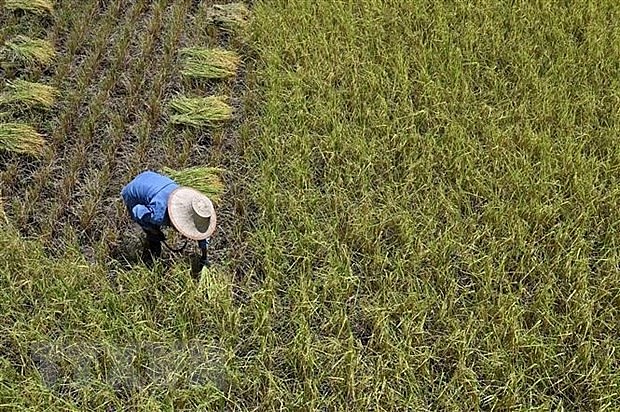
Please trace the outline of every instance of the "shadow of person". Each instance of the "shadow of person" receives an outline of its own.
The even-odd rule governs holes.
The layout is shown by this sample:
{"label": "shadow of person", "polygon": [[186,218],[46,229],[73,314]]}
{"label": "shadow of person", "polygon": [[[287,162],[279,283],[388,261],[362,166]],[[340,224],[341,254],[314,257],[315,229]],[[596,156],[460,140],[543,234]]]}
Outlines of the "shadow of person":
{"label": "shadow of person", "polygon": [[138,238],[139,237],[122,237],[119,243],[110,246],[110,250],[109,255],[110,261],[114,262],[122,267],[126,269],[131,269],[134,265],[151,263],[153,262],[145,262],[145,253],[144,241]]}

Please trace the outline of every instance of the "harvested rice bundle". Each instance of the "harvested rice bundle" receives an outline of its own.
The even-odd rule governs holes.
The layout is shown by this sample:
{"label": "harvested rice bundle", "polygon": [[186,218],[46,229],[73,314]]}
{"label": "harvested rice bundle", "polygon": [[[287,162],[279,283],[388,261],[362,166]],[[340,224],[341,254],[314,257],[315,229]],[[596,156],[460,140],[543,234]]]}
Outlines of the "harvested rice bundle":
{"label": "harvested rice bundle", "polygon": [[180,185],[194,188],[209,197],[214,202],[218,203],[224,187],[220,177],[223,169],[211,167],[199,166],[180,170],[176,170],[165,167],[162,172],[167,175]]}
{"label": "harvested rice bundle", "polygon": [[233,31],[244,28],[248,23],[250,16],[250,12],[245,4],[241,3],[230,3],[226,4],[214,5],[209,8],[207,14],[209,21],[227,30]]}
{"label": "harvested rice bundle", "polygon": [[19,35],[7,42],[1,53],[12,60],[19,61],[28,64],[37,64],[43,66],[48,66],[52,61],[56,55],[56,51],[50,42],[44,40],[36,39],[21,35]]}
{"label": "harvested rice bundle", "polygon": [[45,141],[42,136],[35,129],[28,125],[19,123],[0,123],[0,150],[9,151],[22,154],[28,154],[36,156],[41,154],[41,153],[45,147]]}
{"label": "harvested rice bundle", "polygon": [[0,105],[7,104],[22,104],[29,107],[38,107],[48,109],[53,106],[57,95],[57,89],[51,86],[38,83],[34,83],[18,79],[11,82],[7,82],[7,87],[8,91],[0,94]]}
{"label": "harvested rice bundle", "polygon": [[208,97],[199,97],[195,98],[181,97],[173,99],[170,103],[170,108],[177,114],[173,114],[170,119],[172,123],[194,126],[207,126],[222,121],[232,119],[232,107],[226,103],[227,97],[223,96],[210,96]]}
{"label": "harvested rice bundle", "polygon": [[240,61],[238,54],[234,52],[218,48],[212,49],[197,47],[183,48],[180,52],[182,59],[182,66],[181,73],[190,77],[212,79],[222,78],[234,76]]}
{"label": "harvested rice bundle", "polygon": [[46,0],[6,0],[4,5],[7,10],[12,11],[21,10],[30,12],[36,14],[41,15],[52,14],[54,9],[53,5],[50,1]]}

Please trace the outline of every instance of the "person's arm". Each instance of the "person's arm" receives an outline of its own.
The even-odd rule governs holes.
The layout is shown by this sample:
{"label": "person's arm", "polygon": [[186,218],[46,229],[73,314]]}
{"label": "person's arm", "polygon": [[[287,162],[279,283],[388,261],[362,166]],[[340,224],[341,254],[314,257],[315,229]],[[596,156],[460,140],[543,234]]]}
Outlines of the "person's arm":
{"label": "person's arm", "polygon": [[131,212],[131,216],[134,221],[144,226],[152,224],[151,220],[152,212],[149,208],[143,205],[139,204],[132,208]]}
{"label": "person's arm", "polygon": [[163,225],[165,219],[166,201],[161,199],[163,195],[159,195],[168,186],[176,185],[174,181],[162,175],[150,171],[146,171],[138,175],[121,190],[121,195],[133,220],[143,226],[152,226],[159,227]]}

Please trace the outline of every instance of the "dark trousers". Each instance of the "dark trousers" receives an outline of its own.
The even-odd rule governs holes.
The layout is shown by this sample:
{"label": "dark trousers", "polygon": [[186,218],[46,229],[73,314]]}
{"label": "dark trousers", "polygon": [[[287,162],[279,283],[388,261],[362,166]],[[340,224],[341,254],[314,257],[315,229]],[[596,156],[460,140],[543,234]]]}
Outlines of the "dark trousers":
{"label": "dark trousers", "polygon": [[157,258],[161,256],[162,249],[161,242],[165,240],[165,236],[159,227],[147,227],[141,226],[146,235],[146,243],[145,252],[150,256],[145,256],[152,258]]}

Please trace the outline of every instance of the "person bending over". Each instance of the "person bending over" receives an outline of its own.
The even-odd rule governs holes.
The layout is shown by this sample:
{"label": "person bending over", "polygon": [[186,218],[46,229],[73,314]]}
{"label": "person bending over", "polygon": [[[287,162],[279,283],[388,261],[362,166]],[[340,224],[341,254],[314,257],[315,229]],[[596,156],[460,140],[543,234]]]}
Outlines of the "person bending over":
{"label": "person bending over", "polygon": [[193,188],[181,186],[168,177],[151,171],[145,171],[138,175],[122,189],[121,196],[133,221],[139,224],[146,234],[145,255],[145,260],[149,261],[161,255],[162,247],[160,243],[166,239],[161,227],[171,226],[186,238],[197,241],[201,254],[201,266],[207,264],[207,251],[208,243],[216,227],[216,214],[211,200],[206,196]]}

